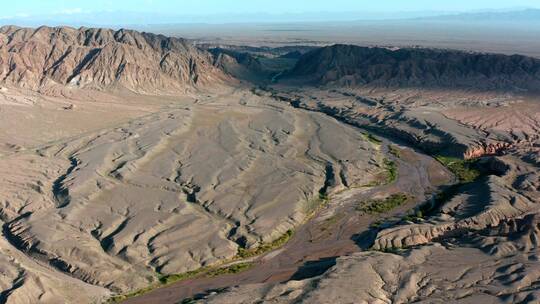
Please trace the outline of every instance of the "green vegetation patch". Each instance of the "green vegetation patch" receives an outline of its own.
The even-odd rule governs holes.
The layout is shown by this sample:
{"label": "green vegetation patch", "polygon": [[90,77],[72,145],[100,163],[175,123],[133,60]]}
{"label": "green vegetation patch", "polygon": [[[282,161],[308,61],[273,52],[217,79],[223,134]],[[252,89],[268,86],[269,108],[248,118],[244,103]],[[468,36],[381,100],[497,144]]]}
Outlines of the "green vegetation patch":
{"label": "green vegetation patch", "polygon": [[417,222],[423,219],[424,219],[424,212],[421,210],[423,209],[419,209],[415,211],[406,215],[403,219],[404,221]]}
{"label": "green vegetation patch", "polygon": [[370,214],[377,214],[384,213],[388,212],[397,207],[407,202],[409,198],[408,196],[402,193],[393,194],[388,197],[384,199],[380,199],[370,200],[369,201],[360,203],[356,208],[356,210],[364,212]]}
{"label": "green vegetation patch", "polygon": [[362,133],[364,138],[370,142],[376,145],[380,145],[382,142],[382,141],[370,133]]}
{"label": "green vegetation patch", "polygon": [[435,156],[436,159],[453,173],[458,178],[459,182],[444,189],[436,194],[433,201],[422,205],[414,211],[406,215],[403,219],[404,221],[419,222],[423,220],[430,215],[433,211],[437,209],[446,202],[459,193],[459,190],[462,185],[475,181],[484,174],[477,166],[477,160],[465,160],[455,157]]}
{"label": "green vegetation patch", "polygon": [[252,257],[257,256],[275,249],[280,247],[287,243],[294,233],[290,228],[286,233],[281,236],[277,239],[269,243],[264,243],[259,246],[255,248],[250,249],[240,248],[238,250],[237,257],[243,259]]}
{"label": "green vegetation patch", "polygon": [[203,274],[210,270],[210,267],[201,267],[201,268],[183,273],[167,275],[161,276],[159,279],[160,283],[166,285],[175,282],[179,281],[193,278]]}
{"label": "green vegetation patch", "polygon": [[114,296],[108,299],[105,303],[108,304],[112,304],[119,303],[128,299],[131,298],[143,295],[159,287],[159,285],[152,285],[145,288],[140,289],[130,293],[121,295]]}
{"label": "green vegetation patch", "polygon": [[440,156],[436,156],[436,159],[445,166],[453,173],[454,173],[461,183],[468,183],[476,180],[481,174],[481,173],[475,166],[476,161],[472,160],[464,160],[459,158],[451,157]]}
{"label": "green vegetation patch", "polygon": [[389,145],[388,148],[388,152],[392,155],[397,158],[400,158],[401,156],[401,150],[396,147],[392,145]]}
{"label": "green vegetation patch", "polygon": [[119,303],[127,299],[139,296],[166,285],[188,279],[199,277],[204,277],[209,278],[229,274],[237,274],[250,268],[255,264],[248,262],[243,262],[224,267],[208,266],[199,268],[199,269],[179,274],[164,275],[159,277],[159,284],[155,284],[135,291],[130,293],[111,297],[105,302],[109,304]]}
{"label": "green vegetation patch", "polygon": [[230,274],[234,274],[242,272],[251,268],[254,264],[250,262],[242,262],[225,267],[221,268],[213,269],[207,272],[204,276],[207,277],[214,277],[222,275]]}
{"label": "green vegetation patch", "polygon": [[161,284],[166,285],[176,282],[197,277],[215,277],[221,275],[238,273],[248,269],[252,267],[253,263],[246,262],[244,263],[239,263],[224,267],[220,267],[220,268],[208,266],[209,267],[203,267],[196,270],[191,271],[179,274],[175,274],[167,275],[160,277]]}
{"label": "green vegetation patch", "polygon": [[383,161],[384,168],[386,169],[387,173],[387,178],[386,182],[388,183],[392,183],[393,182],[397,179],[398,175],[398,170],[397,166],[395,162],[385,158]]}
{"label": "green vegetation patch", "polygon": [[396,163],[386,158],[383,161],[382,167],[384,168],[385,172],[381,172],[383,173],[377,175],[376,180],[374,180],[368,183],[361,186],[362,187],[372,187],[381,186],[387,184],[389,184],[397,180],[398,174],[398,168]]}

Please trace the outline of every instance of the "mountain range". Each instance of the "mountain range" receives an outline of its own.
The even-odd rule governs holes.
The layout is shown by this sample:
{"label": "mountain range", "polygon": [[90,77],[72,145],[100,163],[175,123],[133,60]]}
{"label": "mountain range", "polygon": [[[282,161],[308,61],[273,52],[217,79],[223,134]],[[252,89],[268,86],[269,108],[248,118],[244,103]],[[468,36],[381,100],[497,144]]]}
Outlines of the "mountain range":
{"label": "mountain range", "polygon": [[[485,90],[537,91],[540,86],[540,60],[520,55],[509,56],[505,55],[434,49],[364,47],[340,44],[313,49],[305,53],[298,52],[291,58],[274,59],[280,64],[243,50],[201,49],[182,39],[123,29],[117,31],[97,28],[43,27],[35,29],[7,26],[0,28],[0,80],[4,85],[21,87],[39,91],[49,91],[71,89],[125,89],[139,93],[173,93],[225,82],[235,78],[241,79],[270,78],[299,82],[315,85],[410,87],[454,88]],[[286,66],[282,63],[297,63]]]}
{"label": "mountain range", "polygon": [[352,86],[365,85],[392,87],[428,87],[447,88],[521,90],[531,90],[536,91],[540,86],[540,60],[524,56],[516,55],[511,56],[494,54],[475,53],[449,50],[421,49],[408,48],[393,50],[385,48],[373,48],[350,45],[335,45],[317,49],[306,54],[300,58],[295,67],[283,76],[287,79],[299,79],[310,83],[327,85],[332,84]]}
{"label": "mountain range", "polygon": [[174,92],[183,91],[189,87],[200,86],[225,80],[225,76],[212,65],[212,59],[210,54],[193,46],[184,39],[174,38],[122,29],[117,31],[107,29],[58,27],[22,28],[14,26],[5,26],[0,29],[0,79],[5,84],[18,86],[35,90],[46,90],[56,87],[99,89],[123,88],[140,93]]}

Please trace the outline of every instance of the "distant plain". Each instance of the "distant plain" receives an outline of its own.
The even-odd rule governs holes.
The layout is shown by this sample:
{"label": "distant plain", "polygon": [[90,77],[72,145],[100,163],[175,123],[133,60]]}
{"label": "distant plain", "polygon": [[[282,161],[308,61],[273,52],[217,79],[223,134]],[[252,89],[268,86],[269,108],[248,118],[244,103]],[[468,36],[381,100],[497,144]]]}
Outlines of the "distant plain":
{"label": "distant plain", "polygon": [[447,48],[482,52],[526,55],[540,58],[540,22],[525,22],[459,21],[431,20],[413,19],[411,20],[376,21],[325,22],[273,23],[204,24],[187,24],[151,25],[138,28],[141,30],[160,33],[173,36],[188,38],[201,43],[216,43],[258,46],[309,45],[322,46],[336,43],[353,44],[364,46],[381,46]]}

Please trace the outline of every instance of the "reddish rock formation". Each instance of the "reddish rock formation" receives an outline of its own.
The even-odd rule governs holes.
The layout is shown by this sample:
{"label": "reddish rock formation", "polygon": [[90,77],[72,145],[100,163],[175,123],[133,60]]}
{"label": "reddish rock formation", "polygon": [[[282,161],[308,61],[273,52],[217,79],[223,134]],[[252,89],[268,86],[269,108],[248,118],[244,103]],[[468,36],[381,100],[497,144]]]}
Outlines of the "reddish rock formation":
{"label": "reddish rock formation", "polygon": [[465,153],[464,156],[465,159],[471,159],[478,158],[483,156],[487,156],[498,155],[502,153],[511,146],[511,143],[498,142],[496,143],[485,144],[478,146],[469,148]]}

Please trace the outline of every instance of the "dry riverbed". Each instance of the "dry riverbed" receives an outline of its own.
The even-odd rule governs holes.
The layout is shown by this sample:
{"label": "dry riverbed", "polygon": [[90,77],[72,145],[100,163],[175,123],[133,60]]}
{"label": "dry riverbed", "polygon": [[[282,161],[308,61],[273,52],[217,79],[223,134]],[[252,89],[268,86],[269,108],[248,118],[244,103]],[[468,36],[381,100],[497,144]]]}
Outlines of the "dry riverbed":
{"label": "dry riverbed", "polygon": [[[386,180],[382,178],[379,185],[368,185],[344,189],[328,195],[328,202],[306,223],[298,228],[292,237],[283,247],[261,255],[249,261],[254,264],[249,268],[239,273],[211,277],[203,276],[186,279],[152,291],[141,296],[128,299],[122,303],[173,303],[190,298],[196,298],[230,286],[258,283],[273,283],[310,278],[321,274],[335,264],[336,258],[368,249],[375,235],[377,224],[401,218],[410,213],[416,207],[426,202],[440,187],[453,181],[453,176],[447,169],[434,159],[405,146],[398,146],[385,140],[370,142],[373,146],[380,150],[396,164],[398,174],[395,180]],[[372,199],[389,197],[393,194],[402,194],[407,193],[408,199],[398,206],[377,214],[363,212],[357,207]],[[387,170],[386,175],[390,174]]]}

